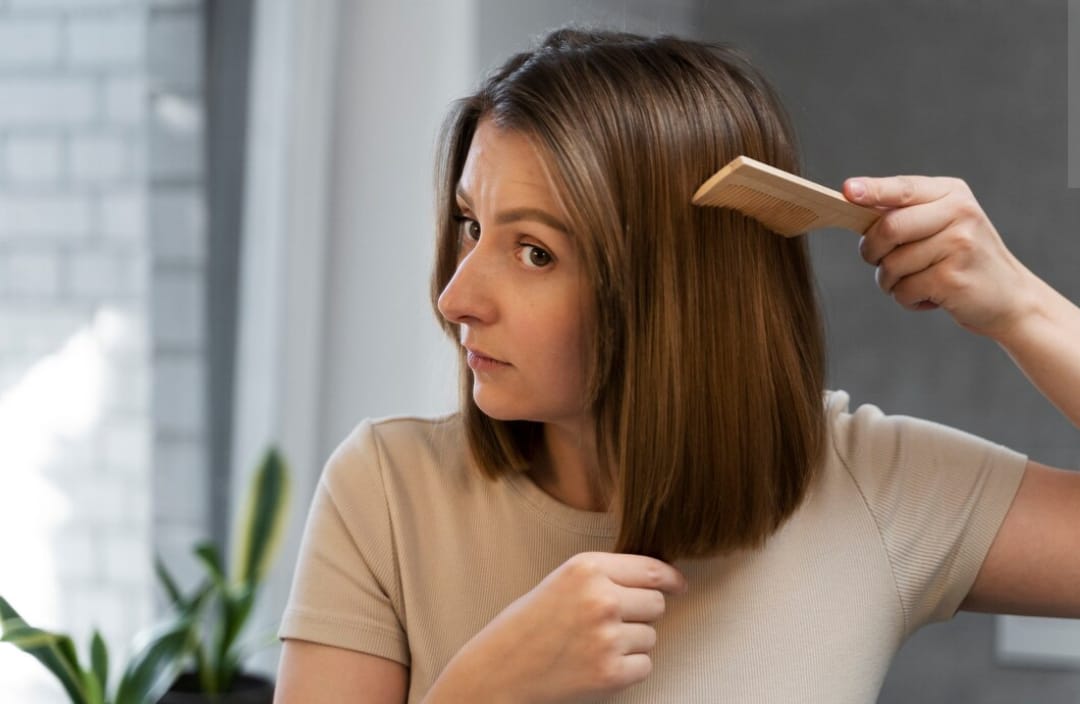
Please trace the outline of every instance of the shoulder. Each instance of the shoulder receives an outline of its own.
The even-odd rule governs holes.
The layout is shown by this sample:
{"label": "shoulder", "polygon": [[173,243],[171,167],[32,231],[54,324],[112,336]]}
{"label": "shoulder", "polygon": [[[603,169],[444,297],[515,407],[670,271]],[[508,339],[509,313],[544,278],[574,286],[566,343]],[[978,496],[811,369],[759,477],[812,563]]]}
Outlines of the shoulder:
{"label": "shoulder", "polygon": [[384,493],[388,483],[399,484],[402,479],[416,481],[465,469],[467,450],[463,426],[459,414],[454,413],[435,417],[395,416],[363,419],[336,448],[327,463],[323,476],[330,489],[358,489],[362,485],[373,488],[376,483]]}
{"label": "shoulder", "polygon": [[1007,468],[1011,470],[1022,463],[1023,456],[1001,445],[960,429],[932,421],[905,415],[888,415],[874,404],[862,404],[851,411],[849,393],[838,390],[826,392],[825,400],[827,421],[832,449],[836,457],[856,482],[865,489],[922,485],[927,488],[939,489],[952,483],[964,485],[974,477],[988,470]]}

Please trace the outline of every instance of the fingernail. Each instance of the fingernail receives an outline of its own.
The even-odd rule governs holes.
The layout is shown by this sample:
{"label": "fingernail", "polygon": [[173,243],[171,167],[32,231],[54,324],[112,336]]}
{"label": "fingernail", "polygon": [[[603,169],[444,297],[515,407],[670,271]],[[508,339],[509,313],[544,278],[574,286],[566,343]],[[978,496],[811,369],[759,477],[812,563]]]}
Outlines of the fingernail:
{"label": "fingernail", "polygon": [[856,181],[849,182],[849,192],[854,200],[862,200],[866,193],[865,185],[860,181]]}

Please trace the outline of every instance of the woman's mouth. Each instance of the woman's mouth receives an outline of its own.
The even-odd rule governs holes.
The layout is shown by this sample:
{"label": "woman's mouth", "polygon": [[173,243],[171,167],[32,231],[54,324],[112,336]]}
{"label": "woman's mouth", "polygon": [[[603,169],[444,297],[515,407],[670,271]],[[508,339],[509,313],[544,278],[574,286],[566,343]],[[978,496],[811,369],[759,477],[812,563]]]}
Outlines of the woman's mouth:
{"label": "woman's mouth", "polygon": [[468,366],[475,371],[492,371],[509,367],[510,364],[484,356],[471,350],[468,350],[467,359]]}

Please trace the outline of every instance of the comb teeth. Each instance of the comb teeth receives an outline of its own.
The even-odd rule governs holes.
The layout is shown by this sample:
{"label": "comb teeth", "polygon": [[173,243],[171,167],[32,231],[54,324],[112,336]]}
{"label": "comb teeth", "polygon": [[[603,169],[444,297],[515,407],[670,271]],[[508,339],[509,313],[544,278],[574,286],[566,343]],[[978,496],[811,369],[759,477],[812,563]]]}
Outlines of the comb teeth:
{"label": "comb teeth", "polygon": [[712,206],[727,207],[764,222],[772,229],[781,234],[789,235],[803,232],[818,219],[818,214],[809,209],[781,199],[741,185],[728,185],[708,194],[708,197],[702,200],[702,204]]}
{"label": "comb teeth", "polygon": [[692,198],[693,204],[731,208],[757,220],[778,234],[790,237],[800,235],[809,230],[826,227],[841,227],[864,233],[881,215],[876,210],[851,203],[838,192],[745,156],[735,158],[701,185]]}

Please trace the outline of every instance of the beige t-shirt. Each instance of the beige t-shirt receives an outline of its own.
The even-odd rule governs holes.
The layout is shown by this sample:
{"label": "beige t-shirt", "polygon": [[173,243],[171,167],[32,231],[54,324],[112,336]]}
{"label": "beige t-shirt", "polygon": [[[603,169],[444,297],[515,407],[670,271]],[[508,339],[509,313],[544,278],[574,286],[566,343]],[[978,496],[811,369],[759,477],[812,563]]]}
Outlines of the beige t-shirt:
{"label": "beige t-shirt", "polygon": [[[823,467],[801,508],[759,550],[675,563],[689,579],[688,594],[668,598],[667,612],[656,625],[658,636],[650,677],[613,697],[611,702],[873,702],[893,656],[907,636],[924,624],[950,618],[966,596],[1022,478],[1025,456],[952,428],[903,416],[888,416],[867,404],[850,413],[845,392],[826,392],[831,441]],[[470,462],[460,419],[455,415],[436,419],[396,418],[362,422],[329,459],[312,505],[290,600],[278,635],[375,654],[410,667],[409,703],[419,701],[452,656],[499,613],[574,553],[612,549],[616,527],[608,514],[580,511],[558,502],[522,475],[493,482],[484,478]]]}

